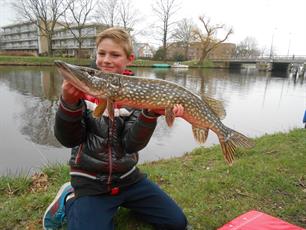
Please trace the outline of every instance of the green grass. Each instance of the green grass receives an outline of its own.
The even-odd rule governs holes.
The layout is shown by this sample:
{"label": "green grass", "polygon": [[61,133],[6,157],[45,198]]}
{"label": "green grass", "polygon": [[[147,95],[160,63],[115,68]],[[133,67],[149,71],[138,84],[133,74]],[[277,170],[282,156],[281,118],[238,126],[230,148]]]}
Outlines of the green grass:
{"label": "green grass", "polygon": [[54,65],[54,60],[60,60],[71,63],[71,64],[84,65],[89,65],[91,60],[87,58],[87,59],[68,58],[56,57],[44,57],[24,56],[0,56],[0,65],[34,65],[38,66],[43,65],[50,66]]}
{"label": "green grass", "polygon": [[[70,63],[80,65],[90,65],[91,60],[89,58],[85,59],[70,58],[54,57],[45,57],[25,56],[0,56],[0,65],[45,65],[49,66],[54,64],[54,60],[61,60]],[[138,59],[134,61],[133,66],[147,67],[151,67],[153,64],[158,63],[162,63],[159,61],[155,61]]]}
{"label": "green grass", "polygon": [[[256,209],[302,227],[306,228],[306,129],[296,129],[286,133],[268,135],[255,139],[257,145],[250,150],[239,149],[234,164],[230,167],[224,162],[219,145],[209,148],[200,147],[181,157],[144,164],[139,167],[147,173],[149,178],[157,183],[174,198],[183,209],[194,229],[209,230],[216,229],[242,213]],[[47,187],[46,191],[38,191],[33,184],[33,179],[21,177],[0,177],[0,229],[41,229],[41,220],[44,211],[54,197],[60,186],[69,179],[67,166],[59,165],[54,165],[43,168],[43,174]],[[116,223],[116,229],[125,230],[151,230],[151,227],[137,220],[126,209],[120,209],[115,219]]]}
{"label": "green grass", "polygon": [[[92,60],[88,58],[86,59],[69,58],[57,57],[47,57],[25,56],[1,56],[0,54],[0,65],[22,65],[47,66],[51,66],[54,64],[54,60],[60,60],[73,64],[80,65],[89,66]],[[174,61],[165,61],[167,62],[150,60],[140,59],[136,59],[131,66],[138,67],[152,67],[153,64],[162,63],[166,63],[171,65]],[[182,62],[182,64],[186,64],[190,66],[191,67],[197,67],[210,68],[214,67],[214,63],[210,61],[204,61],[206,62],[202,65],[198,65],[196,60],[192,60],[194,61],[188,61]]]}

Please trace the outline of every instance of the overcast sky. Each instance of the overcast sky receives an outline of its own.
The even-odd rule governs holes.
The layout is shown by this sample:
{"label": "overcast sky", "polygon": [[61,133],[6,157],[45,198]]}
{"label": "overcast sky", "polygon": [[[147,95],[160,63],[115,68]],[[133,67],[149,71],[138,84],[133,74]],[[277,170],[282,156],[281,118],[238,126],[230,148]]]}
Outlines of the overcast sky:
{"label": "overcast sky", "polygon": [[[282,55],[306,55],[306,0],[177,0],[181,7],[176,15],[176,19],[191,18],[194,22],[199,23],[198,16],[205,14],[206,16],[210,17],[212,24],[222,23],[234,29],[234,34],[231,35],[228,41],[238,43],[243,40],[248,36],[256,38],[259,48],[269,51],[273,40],[273,47],[277,54]],[[155,0],[132,0],[136,9],[138,8],[142,24],[138,24],[139,28],[147,28],[156,20],[153,15],[152,9],[152,5]],[[4,26],[13,23],[16,16],[14,12],[10,9],[8,2],[12,0],[0,0],[0,26]],[[145,40],[157,44],[153,41],[151,36]]]}

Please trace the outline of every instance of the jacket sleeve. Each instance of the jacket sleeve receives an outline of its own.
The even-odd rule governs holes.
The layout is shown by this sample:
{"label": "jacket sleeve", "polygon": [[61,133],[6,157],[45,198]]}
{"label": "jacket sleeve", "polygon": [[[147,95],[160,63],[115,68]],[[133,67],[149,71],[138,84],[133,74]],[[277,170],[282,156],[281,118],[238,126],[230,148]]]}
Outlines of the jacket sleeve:
{"label": "jacket sleeve", "polygon": [[55,136],[60,143],[64,146],[70,148],[77,146],[84,142],[86,137],[86,128],[84,120],[85,119],[83,115],[86,108],[85,102],[81,101],[78,105],[72,107],[68,105],[61,99],[58,110],[56,113],[55,120],[54,132]]}
{"label": "jacket sleeve", "polygon": [[142,150],[148,143],[156,127],[157,122],[157,118],[156,116],[152,116],[145,111],[135,110],[133,113],[125,123],[125,126],[123,136],[123,144],[126,153],[133,153]]}

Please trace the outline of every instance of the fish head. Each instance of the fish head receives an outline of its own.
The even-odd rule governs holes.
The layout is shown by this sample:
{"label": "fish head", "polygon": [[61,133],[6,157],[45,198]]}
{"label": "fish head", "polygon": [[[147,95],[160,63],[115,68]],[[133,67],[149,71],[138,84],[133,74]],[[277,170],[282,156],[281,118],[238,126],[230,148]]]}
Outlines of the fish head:
{"label": "fish head", "polygon": [[110,79],[108,79],[108,76],[102,74],[102,72],[98,70],[86,67],[83,67],[66,63],[62,61],[54,61],[56,67],[59,72],[63,77],[66,80],[79,90],[85,93],[93,96],[99,98],[103,98],[108,97],[110,93],[108,87]]}

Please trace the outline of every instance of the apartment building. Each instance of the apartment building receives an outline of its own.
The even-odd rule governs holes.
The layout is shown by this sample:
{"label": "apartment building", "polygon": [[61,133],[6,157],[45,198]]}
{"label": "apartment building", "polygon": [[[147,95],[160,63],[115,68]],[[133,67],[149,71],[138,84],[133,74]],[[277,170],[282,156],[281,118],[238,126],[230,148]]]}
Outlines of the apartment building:
{"label": "apartment building", "polygon": [[[18,23],[2,27],[1,36],[1,51],[8,53],[18,53],[16,52],[28,53],[33,55],[37,55],[46,54],[48,47],[48,45],[46,37],[42,35],[42,33],[36,23],[30,22],[25,22],[23,23]],[[55,55],[71,56],[75,56],[77,53],[79,44],[73,34],[77,35],[78,33],[77,27],[72,27],[72,31],[58,24],[54,30],[54,34],[52,38],[52,48]],[[97,34],[104,30],[107,26],[99,24],[88,24],[83,27],[81,31],[82,39],[82,47],[81,51],[83,56],[92,56],[95,52],[95,41]]]}
{"label": "apartment building", "polygon": [[36,54],[43,51],[42,50],[41,44],[44,42],[40,40],[38,26],[34,23],[29,22],[25,22],[23,23],[14,24],[2,27],[1,36],[1,50],[4,51],[9,51],[13,53],[16,52],[28,52],[34,54]]}
{"label": "apartment building", "polygon": [[[76,56],[78,51],[79,43],[76,38],[79,33],[78,29],[75,25],[75,27],[71,27],[71,30],[63,27],[56,29],[52,39],[52,46],[54,54],[68,56]],[[99,33],[107,28],[107,26],[101,24],[97,24],[88,24],[83,26],[80,33],[81,33],[82,44],[81,45],[82,49],[81,50],[81,56],[88,57],[95,55],[95,45],[96,37]]]}

